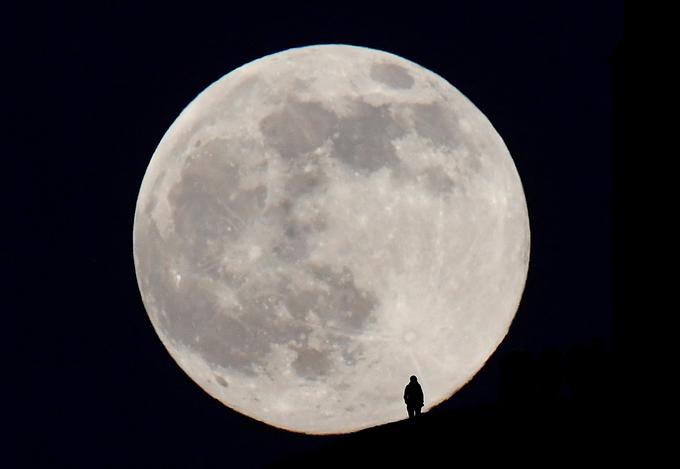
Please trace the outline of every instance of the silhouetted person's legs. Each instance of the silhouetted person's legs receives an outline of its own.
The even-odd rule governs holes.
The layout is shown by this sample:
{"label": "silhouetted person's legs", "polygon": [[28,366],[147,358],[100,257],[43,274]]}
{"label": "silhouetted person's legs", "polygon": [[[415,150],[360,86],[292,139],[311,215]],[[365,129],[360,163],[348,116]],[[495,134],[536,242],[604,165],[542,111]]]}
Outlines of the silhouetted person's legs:
{"label": "silhouetted person's legs", "polygon": [[421,408],[418,406],[413,407],[409,406],[407,406],[407,410],[408,412],[409,418],[413,418],[419,416],[421,413]]}

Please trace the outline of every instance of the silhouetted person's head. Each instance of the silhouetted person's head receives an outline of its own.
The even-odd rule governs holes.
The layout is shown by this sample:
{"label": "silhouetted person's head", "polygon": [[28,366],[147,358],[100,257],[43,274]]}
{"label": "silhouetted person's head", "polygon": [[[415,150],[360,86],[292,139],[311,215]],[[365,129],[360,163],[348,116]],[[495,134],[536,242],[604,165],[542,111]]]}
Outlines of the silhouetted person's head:
{"label": "silhouetted person's head", "polygon": [[410,382],[417,382],[417,377],[415,376],[411,376],[410,378]]}

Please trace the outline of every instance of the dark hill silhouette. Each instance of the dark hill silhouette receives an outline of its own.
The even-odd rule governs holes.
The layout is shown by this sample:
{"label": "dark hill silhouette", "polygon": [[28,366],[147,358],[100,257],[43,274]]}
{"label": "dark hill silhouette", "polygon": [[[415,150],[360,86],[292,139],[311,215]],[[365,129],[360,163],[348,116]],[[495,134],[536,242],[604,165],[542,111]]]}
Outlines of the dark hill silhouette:
{"label": "dark hill silhouette", "polygon": [[597,422],[580,412],[571,412],[566,408],[539,416],[535,414],[528,418],[492,407],[482,407],[475,410],[424,414],[418,420],[402,421],[342,436],[327,446],[274,467],[404,467],[411,464],[425,464],[440,467],[459,467],[463,464],[474,464],[482,468],[486,464],[499,464],[522,463],[531,467],[552,467],[567,463],[594,463],[607,460],[621,450],[613,444],[611,437],[613,428],[602,421]]}
{"label": "dark hill silhouette", "polygon": [[486,464],[520,464],[524,467],[552,467],[571,464],[580,466],[615,460],[622,455],[619,412],[614,403],[616,399],[611,379],[613,364],[607,348],[595,343],[562,359],[556,350],[547,350],[534,359],[530,353],[518,352],[509,354],[501,368],[499,399],[495,404],[460,410],[434,409],[414,420],[405,420],[368,429],[352,434],[333,437],[317,450],[283,462],[271,467],[404,467],[411,464],[424,464],[439,467],[460,467],[464,464],[482,468]]}

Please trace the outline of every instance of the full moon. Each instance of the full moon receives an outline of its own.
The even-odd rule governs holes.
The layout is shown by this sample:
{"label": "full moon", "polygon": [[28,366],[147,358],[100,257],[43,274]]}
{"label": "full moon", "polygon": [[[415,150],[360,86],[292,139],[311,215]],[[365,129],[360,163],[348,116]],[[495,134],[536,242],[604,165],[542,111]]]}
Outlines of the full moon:
{"label": "full moon", "polygon": [[507,147],[486,117],[460,92],[440,76],[404,58],[378,50],[346,45],[320,45],[291,49],[255,60],[225,75],[200,93],[181,113],[163,137],[151,159],[140,188],[134,220],[133,245],[136,274],[143,302],[156,332],[174,360],[206,392],[230,408],[265,423],[291,431],[315,434],[345,433],[407,418],[402,394],[411,374],[417,376],[425,394],[425,411],[449,398],[478,372],[503,339],[518,308],[527,275],[530,240],[528,213],[522,185]]}

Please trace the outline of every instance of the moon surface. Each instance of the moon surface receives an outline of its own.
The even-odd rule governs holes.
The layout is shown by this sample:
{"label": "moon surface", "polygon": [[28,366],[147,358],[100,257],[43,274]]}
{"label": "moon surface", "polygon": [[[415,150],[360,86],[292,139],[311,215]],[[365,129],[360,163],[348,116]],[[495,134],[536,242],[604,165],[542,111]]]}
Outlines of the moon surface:
{"label": "moon surface", "polygon": [[204,390],[230,408],[268,424],[293,431],[317,434],[346,433],[407,417],[401,394],[411,375],[416,374],[424,390],[426,410],[447,399],[475,375],[503,339],[518,308],[527,275],[530,240],[528,214],[521,182],[507,147],[484,115],[464,96],[440,76],[404,58],[378,50],[344,45],[321,45],[286,50],[248,63],[211,84],[185,108],[163,137],[148,166],[137,200],[133,238],[135,268],[143,302],[156,332],[175,361]]}

